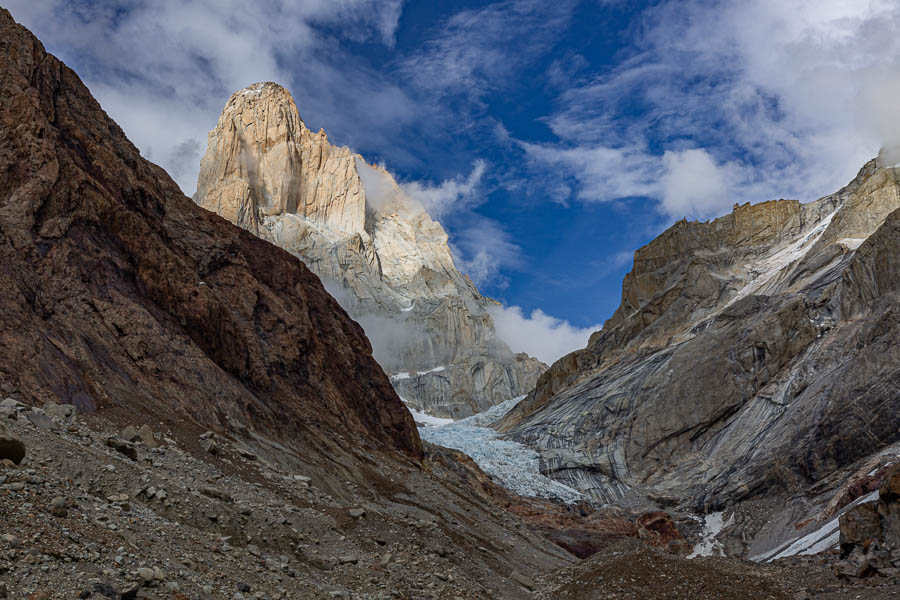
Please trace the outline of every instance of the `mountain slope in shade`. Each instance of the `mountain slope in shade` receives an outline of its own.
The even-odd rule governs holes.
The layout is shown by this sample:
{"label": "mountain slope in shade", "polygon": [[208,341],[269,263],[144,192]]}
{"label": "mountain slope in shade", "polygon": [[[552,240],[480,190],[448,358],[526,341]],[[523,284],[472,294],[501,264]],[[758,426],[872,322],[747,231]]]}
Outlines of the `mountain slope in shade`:
{"label": "mountain slope in shade", "polygon": [[189,420],[206,429],[251,428],[288,443],[314,447],[326,439],[421,456],[422,449],[413,421],[373,357],[363,330],[351,320],[306,267],[290,254],[196,206],[161,169],[143,159],[72,71],[46,52],[39,43],[2,11],[3,34],[0,38],[0,345],[0,390],[37,403],[53,400],[73,404],[84,410],[103,408]]}
{"label": "mountain slope in shade", "polygon": [[[820,495],[842,483],[837,475],[900,440],[900,204],[900,170],[878,160],[866,164],[848,187],[809,204],[783,200],[734,207],[734,212],[708,223],[680,221],[635,254],[634,269],[624,279],[621,306],[584,349],[562,358],[542,376],[535,391],[497,426],[541,453],[543,472],[602,501],[676,507],[704,512],[744,501],[769,501],[814,490]],[[821,497],[804,508],[821,505]]]}
{"label": "mountain slope in shade", "polygon": [[322,278],[350,313],[361,322],[375,345],[376,357],[389,374],[397,390],[412,407],[439,417],[464,417],[530,391],[546,366],[525,354],[514,354],[496,335],[488,308],[496,303],[482,296],[469,278],[456,270],[445,231],[416,200],[405,194],[385,169],[370,165],[347,148],[332,145],[323,131],[311,132],[303,122],[289,92],[275,83],[259,83],[234,93],[227,103],[214,130],[210,132],[194,198],[197,203],[297,255]]}

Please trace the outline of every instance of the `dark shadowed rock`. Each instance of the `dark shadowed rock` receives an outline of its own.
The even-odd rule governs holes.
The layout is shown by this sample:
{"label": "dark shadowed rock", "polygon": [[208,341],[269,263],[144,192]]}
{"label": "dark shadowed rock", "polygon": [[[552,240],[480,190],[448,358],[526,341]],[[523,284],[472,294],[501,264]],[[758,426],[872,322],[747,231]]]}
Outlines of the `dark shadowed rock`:
{"label": "dark shadowed rock", "polygon": [[686,555],[691,552],[692,547],[678,530],[670,515],[663,511],[655,511],[642,514],[635,521],[638,537],[644,542],[652,546],[657,547],[676,555]]}
{"label": "dark shadowed rock", "polygon": [[20,464],[26,454],[26,449],[23,441],[17,436],[13,434],[0,422],[0,460],[9,460],[16,464]]}

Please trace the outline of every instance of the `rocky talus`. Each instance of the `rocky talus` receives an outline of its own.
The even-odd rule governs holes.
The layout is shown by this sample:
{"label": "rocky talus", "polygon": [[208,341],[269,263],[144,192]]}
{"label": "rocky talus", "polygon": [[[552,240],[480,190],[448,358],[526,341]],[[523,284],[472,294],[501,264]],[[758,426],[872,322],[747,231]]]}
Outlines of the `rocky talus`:
{"label": "rocky talus", "polygon": [[464,417],[531,390],[545,365],[525,355],[512,353],[496,336],[488,309],[493,302],[481,295],[470,279],[455,268],[444,229],[380,167],[370,165],[346,148],[332,145],[323,130],[315,134],[305,126],[288,91],[274,83],[259,83],[234,93],[227,103],[209,139],[194,199],[198,204],[298,256],[325,281],[329,289],[366,330],[375,347],[375,354],[401,396],[413,407],[439,417]]}
{"label": "rocky talus", "polygon": [[[878,456],[874,469],[896,458],[881,452],[900,439],[900,303],[900,170],[877,160],[867,163],[852,182],[836,193],[807,204],[785,200],[735,206],[733,213],[708,223],[680,221],[635,253],[634,268],[624,279],[621,306],[584,348],[561,359],[540,378],[535,391],[498,425],[512,437],[539,450],[544,472],[593,496],[597,502],[674,507],[702,513],[734,508],[738,503],[783,510],[784,523],[808,525],[861,463]],[[759,554],[784,540],[770,531],[754,543],[761,524],[737,523],[742,532],[734,550]]]}

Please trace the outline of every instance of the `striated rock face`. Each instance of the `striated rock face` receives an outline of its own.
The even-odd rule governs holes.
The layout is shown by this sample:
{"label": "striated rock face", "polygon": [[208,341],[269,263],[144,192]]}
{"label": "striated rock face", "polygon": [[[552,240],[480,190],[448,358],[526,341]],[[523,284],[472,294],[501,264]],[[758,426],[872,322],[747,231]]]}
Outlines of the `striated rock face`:
{"label": "striated rock face", "polygon": [[845,189],[809,204],[784,200],[735,207],[734,213],[708,223],[679,222],[635,254],[634,269],[624,279],[622,305],[585,348],[559,360],[540,378],[535,391],[498,425],[512,437],[539,450],[546,474],[592,495],[597,501],[676,506],[705,512],[740,501],[795,493],[900,439],[900,315],[900,171],[871,160]]}
{"label": "striated rock face", "polygon": [[[318,278],[294,257],[195,205],[162,170],[145,160],[97,104],[75,73],[49,54],[31,34],[0,9],[0,390],[35,404],[59,401],[88,411],[104,407],[108,413],[143,414],[217,430],[257,431],[311,454],[344,445],[421,456],[422,448],[413,422],[375,360],[364,333],[325,290]],[[253,207],[247,204],[231,208],[251,221],[273,206]],[[353,216],[336,204],[322,213],[351,223]],[[284,179],[285,190],[296,185]]]}
{"label": "striated rock face", "polygon": [[456,271],[445,232],[415,200],[406,195],[384,169],[370,165],[346,148],[331,146],[324,132],[314,133],[305,126],[288,91],[275,83],[260,83],[235,93],[227,103],[212,133],[202,162],[195,202],[295,254],[326,282],[330,290],[362,325],[373,342],[377,359],[390,374],[398,392],[411,406],[440,417],[464,417],[531,390],[546,365],[524,355],[514,355],[496,336],[487,308],[493,302],[481,296],[469,278]]}

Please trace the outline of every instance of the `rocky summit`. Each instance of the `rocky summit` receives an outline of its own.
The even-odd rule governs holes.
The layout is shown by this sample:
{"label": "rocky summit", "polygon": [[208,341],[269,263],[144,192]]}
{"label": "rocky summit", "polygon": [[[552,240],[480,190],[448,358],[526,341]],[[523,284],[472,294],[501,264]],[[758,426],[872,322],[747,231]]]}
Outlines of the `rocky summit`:
{"label": "rocky summit", "polygon": [[[635,253],[634,268],[624,279],[621,306],[586,347],[561,359],[542,376],[533,392],[498,425],[513,438],[539,450],[543,472],[592,496],[596,501],[635,506],[677,508],[702,515],[725,510],[735,517],[731,552],[762,557],[803,532],[829,521],[842,508],[873,487],[850,488],[900,455],[900,321],[896,310],[900,296],[900,170],[877,159],[865,164],[854,180],[838,192],[807,204],[785,200],[735,206],[733,213],[710,222],[679,222]],[[827,548],[837,546],[837,534],[829,531]]]}
{"label": "rocky summit", "polygon": [[531,390],[546,366],[525,354],[514,354],[496,335],[488,309],[494,302],[482,296],[471,280],[456,269],[443,227],[430,218],[423,206],[400,188],[388,172],[347,149],[332,145],[323,130],[315,133],[306,127],[289,92],[275,83],[259,83],[234,93],[227,103],[209,139],[194,198],[197,203],[301,258],[366,330],[375,347],[375,354],[403,399],[414,408],[437,417],[463,418]]}

